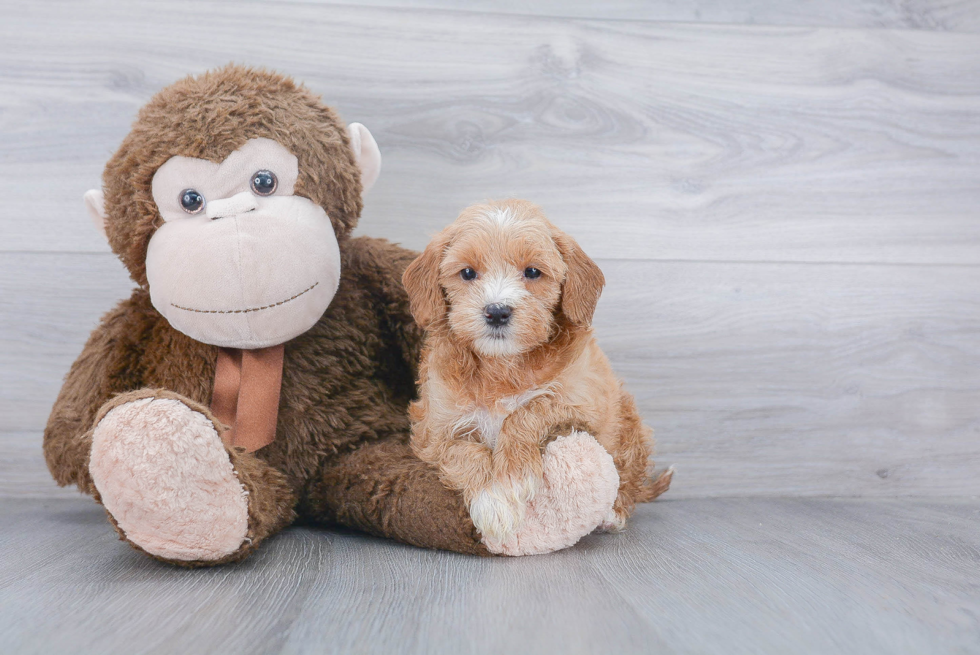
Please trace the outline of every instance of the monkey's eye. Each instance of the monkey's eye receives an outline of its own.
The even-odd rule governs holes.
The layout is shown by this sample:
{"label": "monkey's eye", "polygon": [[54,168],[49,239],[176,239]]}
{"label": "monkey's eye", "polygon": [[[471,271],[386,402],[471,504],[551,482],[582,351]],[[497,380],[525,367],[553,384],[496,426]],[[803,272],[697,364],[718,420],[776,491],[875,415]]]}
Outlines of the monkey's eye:
{"label": "monkey's eye", "polygon": [[205,205],[205,198],[199,192],[194,189],[184,189],[180,195],[180,203],[183,210],[189,214],[196,214],[202,211]]}
{"label": "monkey's eye", "polygon": [[262,169],[253,174],[250,184],[252,190],[256,195],[263,196],[270,196],[276,191],[278,184],[277,178],[273,172]]}
{"label": "monkey's eye", "polygon": [[541,271],[533,267],[527,267],[524,272],[524,277],[527,279],[535,279],[541,277]]}
{"label": "monkey's eye", "polygon": [[460,270],[460,277],[465,281],[471,281],[477,277],[477,272],[473,269],[468,267]]}

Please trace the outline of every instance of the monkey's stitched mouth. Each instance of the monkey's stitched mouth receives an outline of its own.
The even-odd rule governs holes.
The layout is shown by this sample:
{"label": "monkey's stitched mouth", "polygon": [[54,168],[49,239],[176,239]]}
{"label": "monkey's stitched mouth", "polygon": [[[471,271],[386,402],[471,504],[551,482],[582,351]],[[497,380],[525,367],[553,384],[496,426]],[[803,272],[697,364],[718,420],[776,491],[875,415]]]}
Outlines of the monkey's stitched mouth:
{"label": "monkey's stitched mouth", "polygon": [[170,302],[172,307],[186,311],[198,313],[213,314],[241,314],[255,312],[283,305],[296,299],[310,291],[320,283],[316,281],[313,285],[289,298],[278,302],[258,307],[234,310],[207,310],[184,307]]}

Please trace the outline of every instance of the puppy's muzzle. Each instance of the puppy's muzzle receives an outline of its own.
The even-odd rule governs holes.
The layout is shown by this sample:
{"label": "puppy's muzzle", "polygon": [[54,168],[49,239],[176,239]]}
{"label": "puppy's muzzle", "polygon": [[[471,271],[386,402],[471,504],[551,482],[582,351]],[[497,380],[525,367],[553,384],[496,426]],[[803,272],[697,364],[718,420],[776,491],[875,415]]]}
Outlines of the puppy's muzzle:
{"label": "puppy's muzzle", "polygon": [[484,314],[487,324],[492,327],[503,327],[507,325],[512,313],[512,308],[503,304],[491,304],[484,307]]}

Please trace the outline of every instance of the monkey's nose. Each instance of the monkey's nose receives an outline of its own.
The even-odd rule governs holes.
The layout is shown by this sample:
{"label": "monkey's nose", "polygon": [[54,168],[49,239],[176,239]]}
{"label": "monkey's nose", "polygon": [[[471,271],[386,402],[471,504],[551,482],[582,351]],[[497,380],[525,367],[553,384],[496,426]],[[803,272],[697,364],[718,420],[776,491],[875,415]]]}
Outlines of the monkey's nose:
{"label": "monkey's nose", "polygon": [[212,220],[245,213],[256,209],[258,205],[255,198],[251,192],[243,192],[228,198],[208,201],[206,205],[206,214],[208,218]]}
{"label": "monkey's nose", "polygon": [[484,313],[486,321],[490,326],[497,327],[501,327],[507,324],[512,313],[512,308],[502,304],[492,304],[484,307]]}

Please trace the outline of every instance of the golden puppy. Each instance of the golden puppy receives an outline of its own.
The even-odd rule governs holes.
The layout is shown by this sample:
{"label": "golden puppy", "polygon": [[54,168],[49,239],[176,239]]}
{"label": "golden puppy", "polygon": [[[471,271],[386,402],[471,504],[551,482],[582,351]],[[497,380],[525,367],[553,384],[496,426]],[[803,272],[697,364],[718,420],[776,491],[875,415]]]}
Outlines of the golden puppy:
{"label": "golden puppy", "polygon": [[603,527],[621,529],[637,502],[650,501],[669,487],[670,471],[655,480],[650,474],[653,432],[641,423],[632,396],[624,390],[589,327],[605,279],[601,271],[573,240],[549,222],[538,207],[526,201],[510,200],[469,207],[424,250],[402,276],[416,321],[427,331],[420,369],[419,399],[410,406],[413,448],[420,458],[439,467],[447,484],[462,491],[474,523],[484,536],[505,540],[521,525],[526,507],[542,481],[542,450],[549,440],[577,429],[592,435],[612,457],[620,477],[618,497]]}

